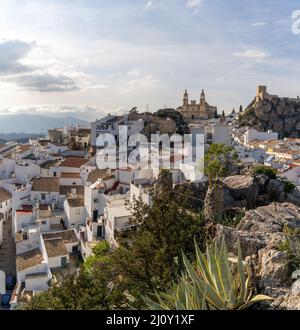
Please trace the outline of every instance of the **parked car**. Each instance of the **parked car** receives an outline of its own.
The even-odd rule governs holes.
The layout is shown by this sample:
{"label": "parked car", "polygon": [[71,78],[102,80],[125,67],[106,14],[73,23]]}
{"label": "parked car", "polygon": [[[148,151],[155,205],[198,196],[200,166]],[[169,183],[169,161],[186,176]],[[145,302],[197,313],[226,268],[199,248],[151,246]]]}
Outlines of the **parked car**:
{"label": "parked car", "polygon": [[6,278],[6,287],[9,291],[10,290],[14,289],[15,283],[15,279],[13,275],[7,275]]}
{"label": "parked car", "polygon": [[9,294],[5,294],[1,296],[1,306],[4,307],[10,307],[10,305],[11,295]]}

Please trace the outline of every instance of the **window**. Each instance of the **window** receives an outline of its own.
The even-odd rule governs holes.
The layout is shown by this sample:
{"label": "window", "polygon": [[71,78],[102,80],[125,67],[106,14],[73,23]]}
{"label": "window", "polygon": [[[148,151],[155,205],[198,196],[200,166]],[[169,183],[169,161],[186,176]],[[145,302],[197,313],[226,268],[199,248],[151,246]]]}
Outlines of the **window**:
{"label": "window", "polygon": [[211,133],[207,133],[207,138],[208,140],[212,140],[213,138],[213,134]]}
{"label": "window", "polygon": [[46,197],[46,195],[45,194],[41,194],[41,200],[45,201]]}
{"label": "window", "polygon": [[48,223],[46,221],[42,221],[41,223],[42,225],[46,225]]}

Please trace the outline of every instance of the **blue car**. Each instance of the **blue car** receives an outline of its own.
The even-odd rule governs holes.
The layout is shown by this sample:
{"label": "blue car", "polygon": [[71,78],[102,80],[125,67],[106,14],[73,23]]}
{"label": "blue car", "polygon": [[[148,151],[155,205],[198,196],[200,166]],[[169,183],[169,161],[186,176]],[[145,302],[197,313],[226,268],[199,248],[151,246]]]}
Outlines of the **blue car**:
{"label": "blue car", "polygon": [[6,278],[6,287],[9,291],[10,290],[14,289],[15,284],[15,280],[13,275],[7,275]]}
{"label": "blue car", "polygon": [[1,306],[4,307],[10,307],[10,305],[11,295],[9,294],[5,294],[1,296]]}

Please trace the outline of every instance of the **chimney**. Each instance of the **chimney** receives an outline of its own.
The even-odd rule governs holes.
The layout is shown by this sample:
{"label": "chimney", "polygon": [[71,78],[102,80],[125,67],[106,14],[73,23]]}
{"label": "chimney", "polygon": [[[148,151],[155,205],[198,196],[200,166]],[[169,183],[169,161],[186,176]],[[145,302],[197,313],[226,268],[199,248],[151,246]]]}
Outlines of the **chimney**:
{"label": "chimney", "polygon": [[77,194],[76,189],[71,189],[71,197],[72,199],[76,199],[77,198]]}

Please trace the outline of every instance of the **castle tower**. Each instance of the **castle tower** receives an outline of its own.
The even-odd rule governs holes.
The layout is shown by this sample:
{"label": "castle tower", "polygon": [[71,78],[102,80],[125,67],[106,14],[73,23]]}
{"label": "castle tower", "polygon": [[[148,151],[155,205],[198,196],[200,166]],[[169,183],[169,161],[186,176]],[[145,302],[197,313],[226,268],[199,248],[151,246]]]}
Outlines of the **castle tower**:
{"label": "castle tower", "polygon": [[258,86],[257,88],[256,99],[257,101],[262,100],[264,99],[267,94],[267,86]]}
{"label": "castle tower", "polygon": [[202,90],[200,98],[200,105],[205,105],[206,101],[205,93],[203,89]]}
{"label": "castle tower", "polygon": [[184,94],[183,101],[183,106],[187,106],[189,103],[189,99],[187,90],[186,89]]}

